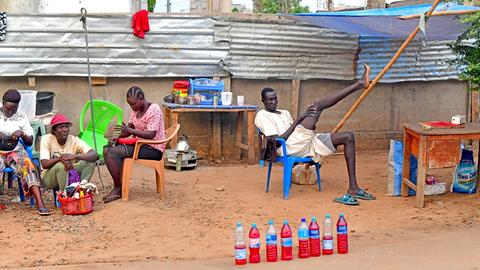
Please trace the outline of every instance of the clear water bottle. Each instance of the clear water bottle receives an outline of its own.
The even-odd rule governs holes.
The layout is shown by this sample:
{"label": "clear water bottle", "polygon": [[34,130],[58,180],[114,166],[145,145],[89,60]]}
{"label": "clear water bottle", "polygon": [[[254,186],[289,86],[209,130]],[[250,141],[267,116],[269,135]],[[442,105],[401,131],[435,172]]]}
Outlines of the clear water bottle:
{"label": "clear water bottle", "polygon": [[309,256],[309,229],[305,218],[302,218],[301,221],[298,231],[298,242],[299,240],[298,257],[301,258],[308,258]]}
{"label": "clear water bottle", "polygon": [[320,256],[321,252],[320,235],[320,229],[315,217],[312,217],[311,222],[309,226],[309,236],[310,256],[312,257],[316,257]]}
{"label": "clear water bottle", "polygon": [[333,254],[333,250],[334,246],[333,242],[332,223],[332,222],[330,214],[326,214],[323,224],[324,232],[323,230],[322,243],[322,254],[325,255],[329,255]]}
{"label": "clear water bottle", "polygon": [[277,235],[273,224],[273,220],[269,220],[266,235],[266,258],[267,262],[276,262],[278,259],[277,238]]}
{"label": "clear water bottle", "polygon": [[260,234],[256,224],[254,223],[253,223],[249,233],[249,251],[250,249],[249,262],[252,263],[259,263],[260,261]]}
{"label": "clear water bottle", "polygon": [[241,223],[237,223],[235,230],[235,264],[238,265],[242,265],[246,264],[247,259],[247,255],[245,239],[245,234],[244,229]]}
{"label": "clear water bottle", "polygon": [[340,254],[344,254],[348,253],[348,226],[343,213],[341,213],[338,220],[336,225],[337,229],[337,252]]}

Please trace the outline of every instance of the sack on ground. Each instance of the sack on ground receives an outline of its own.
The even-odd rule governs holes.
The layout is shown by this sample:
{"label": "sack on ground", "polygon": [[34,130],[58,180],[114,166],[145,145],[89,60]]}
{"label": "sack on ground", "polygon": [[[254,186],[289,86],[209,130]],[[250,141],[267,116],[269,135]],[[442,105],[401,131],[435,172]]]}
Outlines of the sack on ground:
{"label": "sack on ground", "polygon": [[317,179],[316,174],[315,166],[311,166],[307,164],[300,164],[295,166],[292,170],[292,182],[296,184],[303,185],[311,185],[316,184]]}
{"label": "sack on ground", "polygon": [[477,167],[474,162],[473,155],[473,151],[469,149],[462,148],[460,161],[456,168],[453,178],[451,189],[452,192],[461,193],[471,194],[476,192],[477,180]]}
{"label": "sack on ground", "polygon": [[[387,190],[388,194],[392,196],[400,196],[401,192],[402,177],[403,163],[403,142],[396,140],[390,140],[390,146],[388,158],[388,169]],[[412,154],[410,157],[410,181],[416,184],[417,172],[417,160]],[[415,191],[413,189],[409,189],[409,195],[415,195]]]}

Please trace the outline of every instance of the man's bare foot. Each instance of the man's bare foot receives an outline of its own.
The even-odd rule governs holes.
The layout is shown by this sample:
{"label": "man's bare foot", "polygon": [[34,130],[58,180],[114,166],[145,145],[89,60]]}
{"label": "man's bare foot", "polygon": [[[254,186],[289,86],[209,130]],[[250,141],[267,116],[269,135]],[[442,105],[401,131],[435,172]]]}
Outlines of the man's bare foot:
{"label": "man's bare foot", "polygon": [[114,187],[107,195],[103,197],[103,199],[104,203],[108,203],[121,198],[121,189],[116,187]]}
{"label": "man's bare foot", "polygon": [[371,82],[369,76],[370,78],[370,72],[371,70],[369,66],[365,63],[364,64],[364,73],[362,75],[362,81],[364,88],[368,88]]}

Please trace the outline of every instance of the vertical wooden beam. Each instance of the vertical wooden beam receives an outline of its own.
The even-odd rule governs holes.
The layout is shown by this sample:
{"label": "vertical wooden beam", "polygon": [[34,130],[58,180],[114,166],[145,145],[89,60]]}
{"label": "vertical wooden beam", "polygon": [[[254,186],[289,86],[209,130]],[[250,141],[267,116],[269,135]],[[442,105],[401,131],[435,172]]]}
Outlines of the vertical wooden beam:
{"label": "vertical wooden beam", "polygon": [[247,111],[247,126],[248,146],[248,164],[255,164],[256,159],[255,158],[255,137],[256,131],[255,133],[254,116],[255,112],[253,111]]}
{"label": "vertical wooden beam", "polygon": [[420,138],[418,154],[417,180],[416,187],[417,185],[416,196],[416,207],[423,207],[424,205],[424,197],[425,181],[427,161],[427,151],[428,147],[427,136],[421,135],[420,134]]}
{"label": "vertical wooden beam", "polygon": [[[170,125],[173,126],[177,124],[178,124],[178,112],[170,111]],[[171,142],[171,146],[174,147],[175,147],[178,141],[178,133],[172,138]]]}
{"label": "vertical wooden beam", "polygon": [[212,112],[213,118],[213,126],[212,143],[213,159],[214,161],[222,159],[221,158],[221,122],[220,113],[216,112]]}
{"label": "vertical wooden beam", "polygon": [[471,115],[471,120],[472,122],[476,122],[478,121],[479,111],[478,100],[479,96],[477,91],[469,91],[471,96],[471,105],[470,103],[471,109],[470,113]]}
{"label": "vertical wooden beam", "polygon": [[410,172],[410,160],[412,136],[408,134],[406,128],[404,128],[404,147],[402,169],[402,174],[401,195],[404,196],[408,196],[409,192],[409,187],[405,184],[404,179],[410,180],[411,177]]}
{"label": "vertical wooden beam", "polygon": [[224,83],[224,91],[229,92],[231,92],[231,77],[223,77],[221,78]]}
{"label": "vertical wooden beam", "polygon": [[292,79],[291,99],[291,102],[290,111],[292,115],[293,119],[296,119],[298,115],[298,106],[299,100],[300,84],[300,80],[299,80],[294,79],[293,81]]}
{"label": "vertical wooden beam", "polygon": [[244,113],[245,112],[241,111],[237,113],[239,114],[238,115],[236,127],[236,137],[235,158],[238,160],[242,159],[241,158],[241,154],[242,150],[239,146],[243,141],[243,127],[244,117]]}

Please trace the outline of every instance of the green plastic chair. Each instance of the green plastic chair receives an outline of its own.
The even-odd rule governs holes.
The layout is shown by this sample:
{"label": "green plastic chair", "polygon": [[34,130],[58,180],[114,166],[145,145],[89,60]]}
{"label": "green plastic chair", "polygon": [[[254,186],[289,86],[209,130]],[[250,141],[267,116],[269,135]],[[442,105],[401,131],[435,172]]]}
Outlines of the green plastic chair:
{"label": "green plastic chair", "polygon": [[[111,121],[116,117],[118,126],[122,124],[123,116],[123,112],[121,108],[116,105],[103,100],[93,100],[94,119],[95,125],[95,131],[97,146],[96,150],[100,157],[100,159],[103,159],[103,147],[108,144],[108,140],[105,135],[109,127]],[[86,118],[90,118],[90,100],[85,105],[81,113],[80,118],[80,124],[79,126],[80,130],[79,137],[94,149],[94,144],[92,122],[93,121],[89,120],[87,125],[88,126],[84,127],[84,123]]]}

